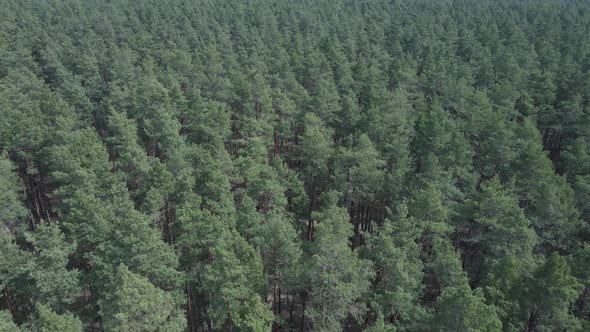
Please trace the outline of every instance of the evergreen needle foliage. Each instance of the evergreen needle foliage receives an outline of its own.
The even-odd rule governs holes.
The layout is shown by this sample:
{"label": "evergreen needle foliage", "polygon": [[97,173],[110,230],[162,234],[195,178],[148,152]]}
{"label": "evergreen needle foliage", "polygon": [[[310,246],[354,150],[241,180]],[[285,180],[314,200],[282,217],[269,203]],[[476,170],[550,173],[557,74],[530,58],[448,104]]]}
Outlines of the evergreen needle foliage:
{"label": "evergreen needle foliage", "polygon": [[245,332],[288,331],[531,331],[590,331],[590,2],[583,0],[253,0],[243,1],[221,0],[0,0],[0,331],[62,332],[77,331]]}

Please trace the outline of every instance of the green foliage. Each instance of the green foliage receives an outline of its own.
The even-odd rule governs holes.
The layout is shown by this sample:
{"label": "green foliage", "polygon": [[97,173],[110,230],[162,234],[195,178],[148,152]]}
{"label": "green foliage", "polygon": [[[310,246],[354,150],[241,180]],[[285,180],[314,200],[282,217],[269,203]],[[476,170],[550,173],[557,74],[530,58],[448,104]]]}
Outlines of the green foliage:
{"label": "green foliage", "polygon": [[[473,219],[478,230],[472,230],[473,237],[477,239],[481,238],[484,243],[482,245],[489,256],[494,257],[502,257],[506,256],[525,257],[531,252],[535,243],[535,235],[530,228],[522,210],[518,207],[516,199],[503,189],[497,178],[486,183],[482,184],[482,188],[474,204],[475,214]],[[481,234],[483,230],[487,230],[488,234]]]}
{"label": "green foliage", "polygon": [[36,311],[31,322],[24,327],[24,331],[41,332],[63,331],[66,332],[79,332],[83,331],[82,325],[81,321],[70,313],[60,315],[54,312],[42,304],[38,304],[36,307]]}
{"label": "green foliage", "polygon": [[429,266],[437,280],[437,283],[444,289],[448,287],[459,287],[466,283],[466,274],[462,268],[460,259],[449,241],[442,238],[436,238],[432,249],[434,254]]}
{"label": "green foliage", "polygon": [[11,235],[4,233],[0,234],[0,245],[4,256],[0,261],[0,284],[14,292],[16,299],[20,301],[38,303],[44,305],[47,309],[62,312],[66,310],[79,294],[80,290],[79,281],[79,271],[67,269],[68,256],[73,250],[75,246],[67,243],[63,234],[55,224],[53,225],[40,225],[34,233],[26,233],[27,245],[35,249],[31,252],[22,250]]}
{"label": "green foliage", "polygon": [[579,323],[576,318],[572,316],[568,308],[571,303],[577,298],[581,291],[581,286],[578,282],[575,277],[571,275],[570,269],[565,259],[554,252],[547,258],[543,264],[538,267],[534,274],[526,304],[528,311],[528,324],[533,326],[541,330],[549,331],[559,329],[569,329],[574,330],[579,327]]}
{"label": "green foliage", "polygon": [[307,182],[313,179],[321,178],[326,176],[328,171],[328,161],[332,154],[332,144],[331,137],[332,133],[325,126],[321,119],[317,116],[311,113],[307,113],[304,117],[304,130],[303,134],[300,138],[300,157],[304,166],[302,171],[305,177]]}
{"label": "green foliage", "polygon": [[2,1],[0,15],[0,303],[0,329],[67,329],[216,331],[359,330],[385,331],[452,330],[462,331],[587,330],[590,323],[588,265],[590,222],[590,5],[581,0],[346,1],[226,0],[172,1],[22,1]]}
{"label": "green foliage", "polygon": [[436,184],[432,183],[428,183],[424,189],[416,190],[413,197],[410,201],[408,207],[410,215],[414,217],[417,221],[424,233],[423,238],[430,243],[438,236],[446,235],[451,229],[448,223],[449,209],[445,204],[443,194]]}
{"label": "green foliage", "polygon": [[406,207],[401,207],[398,213],[398,217],[394,221],[386,220],[381,228],[367,240],[367,257],[373,261],[376,272],[374,279],[371,298],[377,305],[379,314],[399,324],[410,324],[418,319],[421,313],[421,309],[419,305],[419,298],[422,288],[422,280],[424,276],[423,263],[420,259],[420,249],[417,243],[420,233],[414,224],[413,219],[407,216],[407,211]]}
{"label": "green foliage", "polygon": [[14,166],[11,161],[4,156],[0,156],[0,224],[7,229],[11,229],[18,225],[18,222],[22,220],[27,214],[27,212],[20,200],[19,193],[19,186],[18,179],[14,171]]}
{"label": "green foliage", "polygon": [[298,277],[296,270],[299,266],[302,253],[299,243],[297,241],[297,234],[289,221],[282,215],[276,212],[271,212],[266,218],[265,222],[255,228],[254,232],[255,236],[253,241],[259,250],[264,262],[265,270],[268,276],[269,284],[273,284],[279,288],[284,281],[288,283],[296,283],[297,281],[294,276]]}
{"label": "green foliage", "polygon": [[4,287],[11,286],[15,289],[30,289],[31,285],[30,281],[28,278],[25,267],[31,257],[31,253],[21,250],[16,243],[14,237],[4,232],[0,232],[0,248],[3,254],[0,258],[0,286]]}
{"label": "green foliage", "polygon": [[36,301],[56,310],[63,310],[65,305],[71,304],[79,293],[80,289],[78,282],[80,273],[76,270],[67,270],[68,256],[75,250],[75,245],[67,243],[63,234],[56,224],[52,225],[40,225],[34,233],[27,233],[27,239],[35,249],[32,259],[28,261],[27,267],[29,279],[34,282],[35,287],[31,295],[36,298]]}
{"label": "green foliage", "polygon": [[383,170],[385,163],[381,158],[379,153],[375,148],[368,136],[363,134],[356,140],[355,145],[350,149],[346,149],[339,153],[339,156],[335,162],[335,172],[336,176],[341,182],[346,183],[349,188],[343,188],[343,191],[353,191],[355,196],[348,199],[373,199],[382,192],[381,188],[385,179]]}
{"label": "green foliage", "polygon": [[309,311],[314,323],[314,327],[320,331],[335,331],[340,329],[342,320],[350,314],[354,317],[358,317],[363,314],[364,308],[354,303],[369,289],[369,279],[373,273],[370,261],[359,258],[357,252],[351,251],[346,240],[352,235],[352,226],[348,221],[348,217],[345,210],[336,206],[337,194],[331,191],[326,198],[323,209],[319,212],[314,212],[312,216],[318,223],[315,238],[312,249],[312,255],[307,273],[311,286],[310,292],[311,306]]}
{"label": "green foliage", "polygon": [[464,247],[464,255],[470,257],[466,270],[475,275],[484,275],[490,271],[497,272],[499,262],[508,257],[515,259],[525,265],[530,262],[536,242],[536,235],[529,222],[526,218],[515,197],[502,186],[497,177],[482,184],[481,192],[477,194],[470,204],[473,210],[470,222],[459,227],[467,227],[470,232],[466,235],[457,235],[456,241],[461,241]]}
{"label": "green foliage", "polygon": [[590,271],[588,268],[590,265],[590,245],[587,244],[577,250],[570,265],[571,267],[572,273],[584,287],[590,287]]}
{"label": "green foliage", "polygon": [[0,311],[0,331],[7,332],[18,332],[19,330],[18,326],[12,321],[12,316],[9,312],[2,310],[4,311]]}
{"label": "green foliage", "polygon": [[573,191],[564,178],[554,173],[553,166],[542,150],[542,146],[539,143],[538,131],[534,128],[530,122],[525,122],[519,132],[520,136],[517,140],[519,154],[514,163],[514,176],[516,189],[521,206],[523,206],[538,236],[543,250],[561,249],[571,251],[575,233],[580,224],[578,217],[579,213],[575,208],[574,195]]}
{"label": "green foliage", "polygon": [[184,331],[186,323],[183,313],[173,295],[157,288],[145,278],[130,272],[126,266],[120,265],[117,270],[112,284],[108,286],[110,291],[99,302],[104,329],[110,331]]}
{"label": "green foliage", "polygon": [[234,326],[245,331],[262,331],[268,329],[272,320],[272,314],[257,293],[262,289],[264,283],[262,264],[260,257],[253,248],[242,239],[237,232],[229,232],[225,231],[210,250],[211,263],[206,266],[203,275],[203,290],[211,295],[209,317],[218,325],[225,325]]}
{"label": "green foliage", "polygon": [[366,331],[371,332],[395,332],[396,330],[395,326],[390,325],[386,325],[384,321],[383,315],[379,311],[375,324],[369,327]]}
{"label": "green foliage", "polygon": [[501,326],[500,321],[495,313],[495,309],[491,306],[485,304],[485,300],[481,290],[471,291],[468,285],[464,284],[462,286],[446,288],[437,302],[437,312],[434,318],[434,329],[438,331],[501,331]]}

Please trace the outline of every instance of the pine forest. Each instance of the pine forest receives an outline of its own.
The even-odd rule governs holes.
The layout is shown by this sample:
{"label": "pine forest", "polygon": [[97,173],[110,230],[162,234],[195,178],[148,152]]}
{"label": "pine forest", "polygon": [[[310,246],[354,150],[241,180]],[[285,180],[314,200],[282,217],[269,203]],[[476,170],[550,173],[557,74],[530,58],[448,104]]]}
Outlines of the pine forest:
{"label": "pine forest", "polygon": [[395,331],[508,332],[590,331],[590,1],[583,0],[0,0],[0,332],[309,332],[391,332]]}

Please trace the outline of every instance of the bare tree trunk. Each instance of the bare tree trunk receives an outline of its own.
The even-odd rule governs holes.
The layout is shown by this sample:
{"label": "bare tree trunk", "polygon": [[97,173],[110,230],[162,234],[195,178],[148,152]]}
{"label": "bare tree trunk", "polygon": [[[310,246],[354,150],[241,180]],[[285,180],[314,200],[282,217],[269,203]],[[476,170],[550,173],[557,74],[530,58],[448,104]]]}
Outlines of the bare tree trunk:
{"label": "bare tree trunk", "polygon": [[305,316],[306,304],[306,299],[307,297],[305,292],[303,292],[302,299],[302,305],[301,322],[300,331],[304,331]]}
{"label": "bare tree trunk", "polygon": [[195,322],[193,306],[192,299],[192,293],[191,293],[189,281],[187,279],[186,284],[187,308],[187,316],[189,332],[196,332],[196,329],[194,324]]}
{"label": "bare tree trunk", "polygon": [[[291,303],[289,307],[289,326],[292,326],[293,320],[293,312],[295,301],[294,295],[292,299],[291,298]],[[287,293],[287,303],[289,306],[289,293]]]}

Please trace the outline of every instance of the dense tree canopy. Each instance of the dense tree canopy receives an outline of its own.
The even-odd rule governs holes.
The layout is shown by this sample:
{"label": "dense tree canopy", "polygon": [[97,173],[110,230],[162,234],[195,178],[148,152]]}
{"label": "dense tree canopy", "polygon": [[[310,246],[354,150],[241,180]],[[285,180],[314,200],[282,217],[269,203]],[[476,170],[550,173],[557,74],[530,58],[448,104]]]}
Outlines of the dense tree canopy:
{"label": "dense tree canopy", "polygon": [[64,1],[0,0],[0,331],[522,331],[590,331],[590,4],[582,0],[329,0],[307,1],[267,0],[116,0]]}

